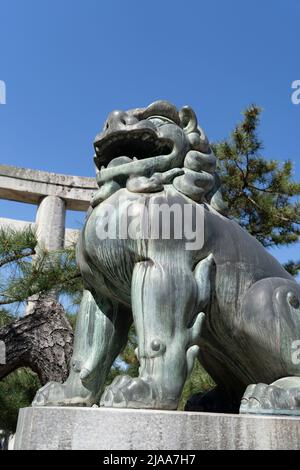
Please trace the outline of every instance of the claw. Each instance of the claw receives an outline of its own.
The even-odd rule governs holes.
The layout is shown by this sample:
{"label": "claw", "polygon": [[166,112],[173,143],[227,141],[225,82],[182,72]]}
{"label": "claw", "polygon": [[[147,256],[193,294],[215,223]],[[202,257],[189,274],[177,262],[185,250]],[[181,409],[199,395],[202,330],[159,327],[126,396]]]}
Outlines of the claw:
{"label": "claw", "polygon": [[89,369],[85,368],[84,367],[81,371],[80,375],[80,379],[83,381],[84,381],[90,376],[91,372]]}
{"label": "claw", "polygon": [[196,358],[199,353],[199,346],[195,345],[191,347],[190,347],[187,352],[187,362],[188,376],[190,375],[193,369],[195,361]]}

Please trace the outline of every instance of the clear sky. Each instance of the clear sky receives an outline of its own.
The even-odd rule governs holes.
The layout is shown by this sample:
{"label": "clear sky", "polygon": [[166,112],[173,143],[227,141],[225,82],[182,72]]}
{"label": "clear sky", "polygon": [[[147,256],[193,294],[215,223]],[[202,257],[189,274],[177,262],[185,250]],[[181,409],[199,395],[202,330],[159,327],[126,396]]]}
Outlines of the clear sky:
{"label": "clear sky", "polygon": [[[7,89],[7,105],[0,105],[0,158],[2,163],[70,174],[93,176],[93,138],[100,129],[108,112],[116,108],[123,109],[146,105],[157,99],[167,99],[179,106],[189,104],[194,108],[210,139],[215,141],[226,137],[239,119],[241,111],[251,103],[259,104],[264,110],[260,132],[265,148],[265,155],[271,158],[295,160],[296,178],[300,179],[300,106],[293,105],[291,99],[291,83],[300,78],[299,60],[300,50],[300,0],[206,0],[105,0],[0,0],[0,80],[5,81]],[[32,206],[0,201],[0,216],[32,220],[36,209]],[[272,251],[281,260],[300,257],[299,244],[291,248]],[[83,217],[73,213],[68,216],[69,226],[76,226]]]}

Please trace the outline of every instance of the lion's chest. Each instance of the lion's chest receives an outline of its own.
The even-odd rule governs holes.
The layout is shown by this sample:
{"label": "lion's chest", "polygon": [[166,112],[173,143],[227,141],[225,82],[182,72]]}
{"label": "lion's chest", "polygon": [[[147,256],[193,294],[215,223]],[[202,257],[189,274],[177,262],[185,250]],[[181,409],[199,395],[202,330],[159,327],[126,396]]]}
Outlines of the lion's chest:
{"label": "lion's chest", "polygon": [[[132,275],[135,264],[146,259],[151,259],[160,263],[173,264],[175,257],[181,257],[183,263],[195,265],[195,257],[203,245],[203,215],[201,207],[192,203],[170,186],[163,191],[152,194],[132,193],[126,190],[122,190],[97,206],[91,214],[84,229],[83,240],[88,257],[97,268],[113,283],[124,284],[130,289]],[[196,231],[193,222],[194,218],[199,226]]]}
{"label": "lion's chest", "polygon": [[[130,294],[131,280],[135,262],[137,258],[138,248],[136,242],[127,238],[124,231],[126,227],[122,225],[123,221],[120,213],[112,211],[108,212],[101,207],[99,205],[90,217],[85,227],[83,236],[85,249],[88,259],[88,263],[93,265],[92,269],[101,272],[112,287],[114,285],[119,289],[125,290],[128,296]],[[121,235],[119,230],[122,231]]]}

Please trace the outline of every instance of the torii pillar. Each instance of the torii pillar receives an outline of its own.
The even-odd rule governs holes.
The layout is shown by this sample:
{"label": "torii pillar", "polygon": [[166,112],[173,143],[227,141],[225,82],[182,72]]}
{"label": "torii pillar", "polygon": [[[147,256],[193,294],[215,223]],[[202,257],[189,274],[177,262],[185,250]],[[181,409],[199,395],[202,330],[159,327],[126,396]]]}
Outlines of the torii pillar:
{"label": "torii pillar", "polygon": [[[0,199],[4,199],[33,204],[38,205],[35,224],[30,224],[36,227],[38,244],[37,253],[39,247],[51,251],[60,249],[64,247],[66,230],[65,226],[66,210],[87,211],[92,194],[98,188],[94,178],[65,175],[4,165],[0,165]],[[26,314],[31,313],[33,305],[33,301],[29,301]],[[22,222],[11,220],[11,225],[14,226],[22,224]],[[9,220],[6,220],[6,225],[9,225]],[[23,226],[27,224],[24,221]]]}
{"label": "torii pillar", "polygon": [[[36,233],[37,239],[36,256],[39,257],[39,250],[54,251],[62,249],[64,246],[65,232],[66,202],[61,198],[57,196],[45,196],[38,205],[36,216]],[[34,310],[35,304],[39,298],[39,295],[35,295],[28,299],[25,315],[31,314]],[[51,300],[57,299],[57,291],[52,291],[46,296]]]}

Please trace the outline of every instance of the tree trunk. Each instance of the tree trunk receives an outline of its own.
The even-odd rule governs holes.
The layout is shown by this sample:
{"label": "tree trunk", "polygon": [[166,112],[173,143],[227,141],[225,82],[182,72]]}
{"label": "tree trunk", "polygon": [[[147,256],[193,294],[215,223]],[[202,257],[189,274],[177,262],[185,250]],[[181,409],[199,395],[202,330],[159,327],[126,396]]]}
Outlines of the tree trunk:
{"label": "tree trunk", "polygon": [[10,442],[13,435],[10,431],[1,431],[0,429],[0,451],[3,450],[9,450],[10,448]]}
{"label": "tree trunk", "polygon": [[37,373],[42,384],[52,381],[62,382],[67,378],[68,372],[68,366],[72,355],[73,343],[73,332],[64,311],[63,307],[55,301],[50,302],[44,299],[37,302],[34,312],[19,320],[0,328],[0,341],[4,341],[6,356],[6,363],[0,366],[0,380],[12,372],[20,367],[30,367],[33,371]]}

